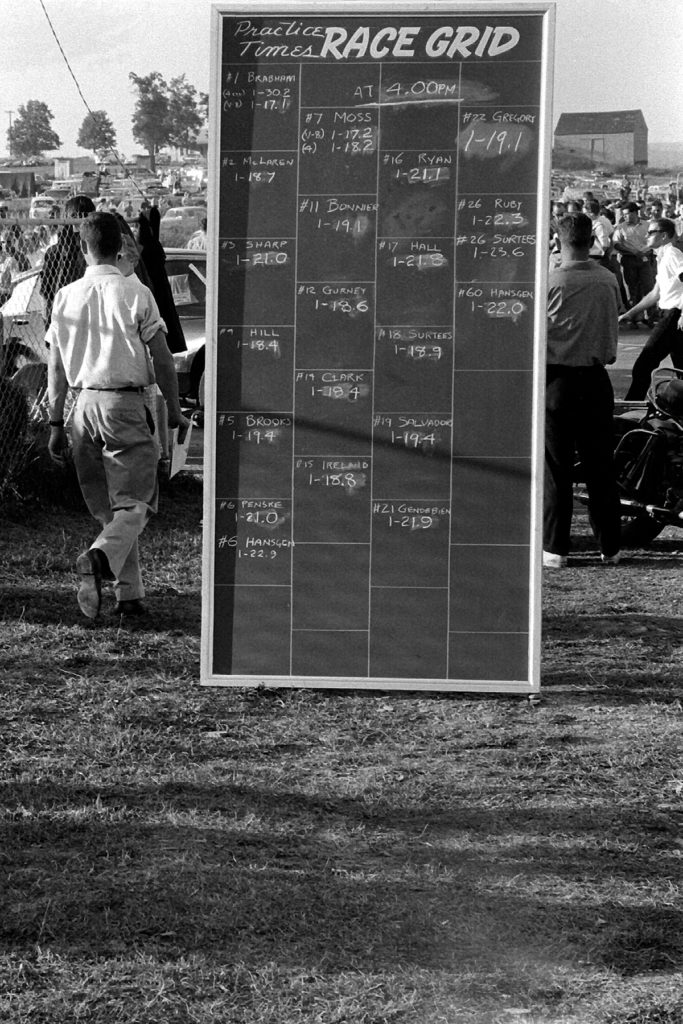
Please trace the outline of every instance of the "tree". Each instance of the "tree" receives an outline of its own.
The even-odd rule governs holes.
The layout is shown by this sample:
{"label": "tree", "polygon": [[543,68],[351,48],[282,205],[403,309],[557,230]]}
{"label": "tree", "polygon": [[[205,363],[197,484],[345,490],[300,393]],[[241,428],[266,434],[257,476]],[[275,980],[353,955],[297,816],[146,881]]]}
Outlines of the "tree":
{"label": "tree", "polygon": [[152,72],[145,76],[139,76],[132,72],[128,75],[139,93],[133,116],[133,136],[149,153],[151,170],[155,170],[155,162],[158,151],[167,144],[182,146],[190,145],[194,136],[204,121],[205,97],[187,82],[184,75],[174,78],[168,84],[159,72]]}
{"label": "tree", "polygon": [[104,110],[89,112],[84,119],[77,137],[77,145],[84,149],[92,150],[96,155],[101,152],[113,149],[116,143],[116,132],[110,118]]}
{"label": "tree", "polygon": [[203,121],[199,108],[199,101],[195,87],[187,82],[184,75],[171,79],[168,91],[169,105],[169,142],[177,146],[186,147],[191,143]]}
{"label": "tree", "polygon": [[51,123],[53,116],[46,103],[35,100],[29,100],[26,104],[18,107],[17,115],[11,127],[7,132],[9,150],[13,155],[24,158],[42,156],[43,150],[56,150],[60,148],[62,143],[59,137],[51,128]]}
{"label": "tree", "polygon": [[128,76],[138,90],[138,98],[134,112],[132,125],[134,138],[148,150],[151,171],[155,171],[155,159],[159,149],[169,142],[169,110],[168,87],[160,72],[152,72],[146,76],[139,76],[132,72]]}

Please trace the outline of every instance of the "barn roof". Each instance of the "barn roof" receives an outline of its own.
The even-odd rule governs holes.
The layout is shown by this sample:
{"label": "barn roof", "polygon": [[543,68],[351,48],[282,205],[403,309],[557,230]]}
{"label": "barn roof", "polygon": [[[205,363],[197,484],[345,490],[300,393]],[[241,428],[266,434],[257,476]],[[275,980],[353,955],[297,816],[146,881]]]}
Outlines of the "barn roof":
{"label": "barn roof", "polygon": [[600,112],[563,113],[560,117],[555,130],[555,135],[612,134],[621,134],[647,130],[647,126],[641,110],[633,110]]}

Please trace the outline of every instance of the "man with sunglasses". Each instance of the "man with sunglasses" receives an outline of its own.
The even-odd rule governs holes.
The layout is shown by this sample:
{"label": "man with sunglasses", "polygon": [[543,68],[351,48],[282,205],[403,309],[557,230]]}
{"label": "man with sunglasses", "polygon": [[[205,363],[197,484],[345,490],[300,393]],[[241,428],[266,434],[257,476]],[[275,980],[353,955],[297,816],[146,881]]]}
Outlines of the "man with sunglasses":
{"label": "man with sunglasses", "polygon": [[666,218],[656,218],[648,223],[648,239],[656,257],[656,281],[653,289],[631,309],[619,318],[620,322],[629,321],[637,317],[642,311],[658,304],[662,314],[634,364],[632,371],[632,381],[625,400],[642,400],[646,398],[652,373],[666,357],[670,355],[674,367],[683,371],[683,323],[680,318],[683,305],[683,253],[673,245],[677,233],[674,223]]}

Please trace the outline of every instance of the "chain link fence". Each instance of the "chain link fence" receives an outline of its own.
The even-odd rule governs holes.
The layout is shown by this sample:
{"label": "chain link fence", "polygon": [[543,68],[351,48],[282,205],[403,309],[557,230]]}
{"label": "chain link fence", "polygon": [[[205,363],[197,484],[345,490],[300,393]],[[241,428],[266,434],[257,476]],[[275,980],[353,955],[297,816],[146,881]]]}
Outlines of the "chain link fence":
{"label": "chain link fence", "polygon": [[0,220],[0,496],[4,496],[29,461],[47,431],[47,349],[45,345],[46,322],[60,278],[65,272],[80,276],[82,269],[77,260],[66,257],[60,263],[69,265],[66,271],[58,266],[57,254],[62,255],[67,234],[77,243],[78,237],[70,223],[17,218]]}
{"label": "chain link fence", "polygon": [[[45,448],[49,431],[47,384],[48,350],[44,341],[55,295],[58,289],[83,275],[86,265],[80,249],[78,220],[40,220],[17,217],[0,221],[0,503],[15,486],[17,479]],[[147,400],[156,421],[161,460],[166,456],[167,436],[163,403],[154,385]],[[68,432],[75,397],[69,394],[65,408],[65,419]]]}

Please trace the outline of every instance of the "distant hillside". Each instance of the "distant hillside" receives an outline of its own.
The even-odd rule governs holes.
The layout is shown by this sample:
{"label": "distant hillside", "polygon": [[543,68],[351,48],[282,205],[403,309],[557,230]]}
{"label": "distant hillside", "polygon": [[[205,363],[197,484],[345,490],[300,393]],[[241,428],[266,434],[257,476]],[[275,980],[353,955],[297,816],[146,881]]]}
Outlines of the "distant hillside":
{"label": "distant hillside", "polygon": [[677,143],[656,143],[648,142],[648,162],[651,167],[668,167],[674,170],[683,170],[683,144]]}

